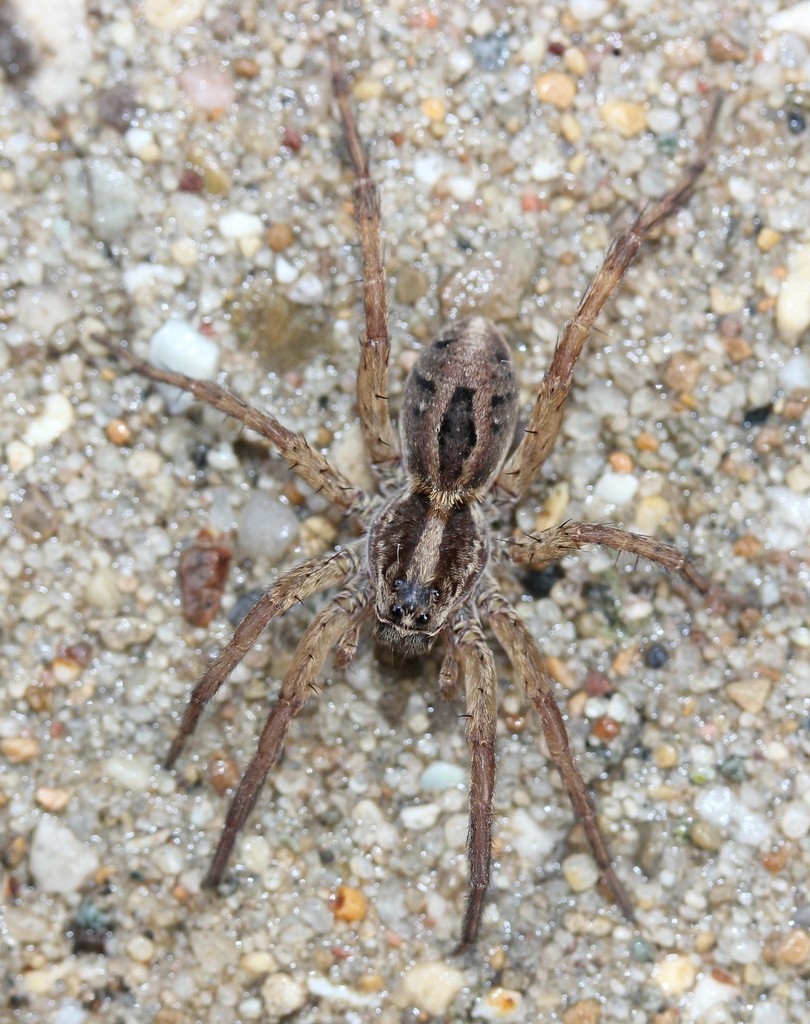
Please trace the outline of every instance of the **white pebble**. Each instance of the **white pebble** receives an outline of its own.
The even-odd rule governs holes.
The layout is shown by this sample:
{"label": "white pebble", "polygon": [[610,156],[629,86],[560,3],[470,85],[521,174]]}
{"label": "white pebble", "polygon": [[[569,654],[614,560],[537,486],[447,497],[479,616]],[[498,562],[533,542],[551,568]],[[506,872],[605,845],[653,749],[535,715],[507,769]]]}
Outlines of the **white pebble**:
{"label": "white pebble", "polygon": [[128,151],[139,159],[152,158],[155,151],[155,138],[151,131],[137,127],[132,127],[127,130],[124,135],[124,141]]}
{"label": "white pebble", "polygon": [[290,284],[298,279],[298,271],[294,264],[284,257],[279,255],[275,258],[274,267],[275,278],[277,282],[284,285]]}
{"label": "white pebble", "polygon": [[257,215],[238,210],[231,210],[221,215],[218,224],[220,233],[224,238],[233,239],[241,239],[260,235],[264,229],[262,219]]}
{"label": "white pebble", "polygon": [[810,389],[810,356],[801,353],[791,357],[785,361],[780,373],[780,384],[784,390],[791,391],[795,389],[804,390]]}
{"label": "white pebble", "polygon": [[307,1003],[307,991],[299,980],[285,972],[277,972],[266,977],[261,989],[261,993],[267,1013],[271,1020],[279,1020],[301,1009]]}
{"label": "white pebble", "polygon": [[755,847],[772,838],[772,829],[769,822],[763,815],[748,808],[729,787],[714,786],[700,790],[695,799],[695,810],[707,822],[723,829],[733,828],[734,838],[744,845]]}
{"label": "white pebble", "polygon": [[21,441],[15,440],[11,440],[6,447],[6,458],[10,473],[15,474],[21,472],[32,464],[35,458],[33,449],[27,444]]}
{"label": "white pebble", "polygon": [[447,1011],[464,984],[464,976],[460,970],[440,961],[430,961],[415,964],[405,975],[402,986],[402,991],[409,1004],[431,1016],[440,1016]]}
{"label": "white pebble", "polygon": [[781,815],[780,827],[786,837],[793,840],[801,839],[810,832],[810,808],[802,801],[791,801],[784,808]]}
{"label": "white pebble", "polygon": [[178,77],[178,84],[193,107],[208,114],[214,114],[229,108],[236,98],[236,90],[231,75],[204,60],[199,63],[184,69]]}
{"label": "white pebble", "polygon": [[275,563],[279,561],[298,537],[300,528],[298,519],[289,507],[265,492],[254,491],[242,509],[239,517],[237,529],[237,542],[240,556],[253,559],[267,558]]}
{"label": "white pebble", "polygon": [[570,7],[571,13],[579,22],[595,20],[602,17],[608,9],[608,3],[604,0],[571,0]]}
{"label": "white pebble", "polygon": [[622,505],[629,503],[635,495],[638,488],[638,480],[632,473],[618,473],[611,469],[606,469],[595,484],[594,495],[607,504]]}
{"label": "white pebble", "polygon": [[503,823],[503,830],[509,833],[512,848],[526,861],[531,864],[542,863],[551,853],[559,837],[555,834],[554,830],[543,826],[523,808],[518,808],[510,814],[508,821]]}
{"label": "white pebble", "polygon": [[590,854],[579,852],[570,855],[564,859],[561,866],[563,875],[572,892],[584,892],[596,886],[600,876],[598,867]]}
{"label": "white pebble", "polygon": [[152,776],[153,766],[148,758],[136,755],[121,754],[109,757],[104,763],[104,772],[107,778],[125,789],[139,793],[143,792],[148,788]]}
{"label": "white pebble", "polygon": [[163,29],[176,29],[190,24],[201,16],[203,8],[203,0],[144,0],[142,10],[146,22],[153,27]]}
{"label": "white pebble", "polygon": [[149,361],[157,366],[198,379],[210,379],[216,374],[219,357],[218,346],[211,340],[203,335],[187,322],[179,319],[170,319],[159,328],[151,338],[149,350]]}
{"label": "white pebble", "polygon": [[72,405],[64,395],[58,394],[53,394],[46,397],[41,411],[29,424],[23,436],[23,441],[33,448],[43,447],[50,444],[64,433],[75,421],[75,415]]}
{"label": "white pebble", "polygon": [[729,193],[737,202],[744,203],[749,203],[755,200],[757,193],[756,187],[750,179],[739,175],[732,175],[728,180]]}
{"label": "white pebble", "polygon": [[777,299],[776,310],[776,323],[778,332],[783,339],[795,342],[810,326],[810,246],[806,246],[794,253],[790,261],[788,273],[783,282]]}
{"label": "white pebble", "polygon": [[650,131],[658,135],[665,135],[674,133],[680,127],[680,116],[678,112],[672,108],[662,107],[652,107],[647,114],[647,125]]}
{"label": "white pebble", "polygon": [[492,33],[495,29],[495,22],[492,14],[488,9],[482,8],[472,18],[470,24],[471,33],[477,36],[483,36]]}
{"label": "white pebble", "polygon": [[775,550],[782,551],[798,548],[805,548],[808,542],[807,524],[810,523],[810,495],[797,494],[788,487],[776,486],[769,491],[768,498],[769,508],[764,520],[766,543]]}
{"label": "white pebble", "polygon": [[77,891],[99,866],[99,860],[96,853],[79,840],[69,828],[50,815],[43,815],[35,830],[30,850],[29,867],[35,886],[43,893],[71,893]]}
{"label": "white pebble", "polygon": [[446,183],[451,195],[459,202],[469,202],[474,199],[477,193],[477,184],[474,178],[468,176],[456,175],[448,178]]}
{"label": "white pebble", "polygon": [[739,989],[735,984],[719,980],[712,973],[704,973],[698,980],[689,999],[689,1019],[701,1021],[709,1019],[708,1015],[713,1008],[719,1007],[735,998],[739,994]]}
{"label": "white pebble", "polygon": [[490,1021],[497,1021],[508,1022],[525,1020],[523,995],[519,991],[495,986],[487,991],[485,995],[477,1002],[473,1011],[473,1017],[479,1018]]}
{"label": "white pebble", "polygon": [[438,819],[440,808],[437,804],[429,803],[405,807],[400,814],[400,820],[403,827],[412,831],[424,831],[433,827]]}
{"label": "white pebble", "polygon": [[794,33],[805,39],[810,40],[810,0],[800,0],[802,1],[784,10],[778,12],[770,16],[767,21],[768,27],[777,32]]}
{"label": "white pebble", "polygon": [[454,788],[465,783],[467,776],[466,769],[459,765],[443,761],[435,761],[422,772],[419,781],[420,788],[424,791],[442,791]]}
{"label": "white pebble", "polygon": [[291,42],[282,49],[279,60],[282,67],[288,70],[295,70],[301,65],[306,55],[306,48],[297,42]]}
{"label": "white pebble", "polygon": [[533,180],[539,182],[548,182],[558,179],[564,172],[563,158],[552,153],[538,155],[534,160],[530,169],[530,175]]}
{"label": "white pebble", "polygon": [[17,308],[16,317],[17,323],[28,331],[35,337],[50,342],[54,340],[54,335],[74,318],[74,310],[69,297],[50,286],[25,286],[17,289]]}
{"label": "white pebble", "polygon": [[293,285],[288,293],[290,301],[303,305],[315,305],[323,301],[324,291],[324,286],[321,278],[313,273],[303,273]]}
{"label": "white pebble", "polygon": [[445,163],[441,153],[431,150],[425,150],[416,154],[413,164],[414,179],[430,188],[438,182],[445,170]]}

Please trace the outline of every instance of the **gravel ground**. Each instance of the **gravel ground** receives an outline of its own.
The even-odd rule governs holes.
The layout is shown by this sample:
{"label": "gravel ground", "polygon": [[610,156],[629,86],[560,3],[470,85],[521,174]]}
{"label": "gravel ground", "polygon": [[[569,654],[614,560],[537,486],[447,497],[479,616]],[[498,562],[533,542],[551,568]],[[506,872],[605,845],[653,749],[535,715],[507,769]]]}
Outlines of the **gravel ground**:
{"label": "gravel ground", "polygon": [[[342,165],[318,4],[148,0],[140,4],[29,1],[0,11],[3,316],[0,337],[0,571],[1,628],[0,793],[3,972],[0,1019],[28,1024],[240,1022],[448,1020],[785,1024],[805,1018],[810,957],[810,821],[808,620],[810,224],[810,4],[589,0],[565,4],[347,3],[338,17],[381,193],[392,300],[394,406],[413,355],[445,318],[475,308],[499,319],[513,344],[525,404],[614,229],[672,182],[693,154],[711,91],[728,91],[709,166],[686,210],[671,219],[628,275],[583,359],[561,442],[517,519],[523,529],[568,518],[617,522],[684,546],[718,586],[751,599],[746,609],[708,609],[675,579],[596,551],[565,561],[561,574],[522,580],[513,598],[547,652],[584,775],[591,781],[619,871],[638,909],[638,928],[624,921],[600,887],[556,774],[547,771],[540,731],[502,665],[494,880],[477,950],[453,958],[464,900],[467,756],[459,707],[437,702],[438,653],[406,667],[387,666],[368,643],[306,708],[243,836],[224,892],[200,888],[237,773],[250,757],[270,699],[316,603],[295,609],[268,632],[209,711],[175,773],[159,767],[192,682],[254,593],[297,558],[326,551],[350,533],[337,512],[292,479],[281,460],[211,410],[185,405],[125,371],[92,338],[103,333],[145,355],[157,330],[213,343],[223,380],[312,440],[359,482],[365,482],[352,389],[362,314],[349,175]],[[184,619],[178,591],[178,558],[203,529],[237,532],[221,611],[207,628]]]}

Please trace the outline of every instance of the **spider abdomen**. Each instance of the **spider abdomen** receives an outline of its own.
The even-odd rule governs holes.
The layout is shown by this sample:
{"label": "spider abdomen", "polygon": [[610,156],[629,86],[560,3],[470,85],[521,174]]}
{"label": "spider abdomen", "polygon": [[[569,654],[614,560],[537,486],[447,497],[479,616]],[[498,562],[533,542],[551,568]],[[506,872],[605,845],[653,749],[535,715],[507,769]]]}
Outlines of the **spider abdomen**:
{"label": "spider abdomen", "polygon": [[412,371],[405,388],[400,425],[404,466],[415,488],[449,496],[456,500],[468,500],[487,489],[499,471],[513,441],[517,416],[517,386],[510,350],[502,334],[492,322],[480,315],[447,326],[422,354]]}

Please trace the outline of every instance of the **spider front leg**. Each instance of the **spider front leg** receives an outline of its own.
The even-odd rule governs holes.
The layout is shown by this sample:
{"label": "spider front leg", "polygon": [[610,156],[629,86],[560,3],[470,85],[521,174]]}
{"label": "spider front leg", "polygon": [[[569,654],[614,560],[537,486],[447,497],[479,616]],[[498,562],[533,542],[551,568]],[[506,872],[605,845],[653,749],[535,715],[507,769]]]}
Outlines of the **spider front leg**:
{"label": "spider front leg", "polygon": [[550,756],[561,777],[576,815],[581,822],[593,856],[625,917],[634,920],[633,906],[613,867],[588,789],[576,764],[569,745],[567,730],[553,695],[553,682],[540,651],[527,627],[511,608],[494,581],[490,579],[478,602],[483,611],[485,623],[491,627],[512,665],[517,677],[525,687],[528,698],[539,714]]}
{"label": "spider front leg", "polygon": [[572,388],[574,367],[602,308],[621,280],[651,231],[670,216],[687,201],[707,163],[710,144],[719,114],[722,96],[713,99],[696,159],[686,169],[675,187],[643,210],[631,227],[617,236],[613,241],[596,276],[586,291],[572,319],[567,323],[557,344],[547,371],[540,385],[524,436],[502,471],[497,482],[502,489],[516,498],[525,494],[539,468],[548,457],[560,431],[566,402]]}
{"label": "spider front leg", "polygon": [[486,892],[490,882],[492,837],[492,808],[495,780],[495,742],[497,719],[497,684],[494,658],[487,644],[479,623],[473,617],[463,616],[453,625],[454,655],[460,664],[464,678],[467,714],[467,741],[471,754],[470,785],[470,821],[468,838],[469,884],[468,900],[457,952],[474,944],[479,928]]}
{"label": "spider front leg", "polygon": [[388,408],[388,367],[390,355],[390,342],[388,322],[388,289],[383,257],[379,192],[371,174],[348,95],[348,85],[336,38],[330,34],[327,38],[334,95],[337,101],[355,176],[354,194],[355,214],[362,253],[364,301],[366,327],[361,349],[357,386],[358,405],[363,436],[372,465],[382,470],[398,459],[398,447]]}
{"label": "spider front leg", "polygon": [[290,723],[304,705],[315,686],[315,680],[329,653],[336,645],[340,647],[345,636],[353,632],[357,616],[363,616],[369,601],[368,587],[364,582],[355,582],[333,599],[313,620],[296,648],[290,669],[283,681],[279,695],[264,725],[255,755],[243,776],[230,806],[217,848],[204,882],[206,886],[215,887],[220,883],[238,834],[255,804],[269,771],[279,759]]}
{"label": "spider front leg", "polygon": [[171,769],[181,753],[187,738],[194,730],[204,708],[254,645],[272,618],[282,615],[295,604],[330,587],[342,584],[358,570],[361,543],[357,543],[332,556],[309,560],[294,567],[279,578],[258,600],[236,628],[228,644],[196,684],[188,703],[180,726],[175,736],[165,761],[165,766]]}

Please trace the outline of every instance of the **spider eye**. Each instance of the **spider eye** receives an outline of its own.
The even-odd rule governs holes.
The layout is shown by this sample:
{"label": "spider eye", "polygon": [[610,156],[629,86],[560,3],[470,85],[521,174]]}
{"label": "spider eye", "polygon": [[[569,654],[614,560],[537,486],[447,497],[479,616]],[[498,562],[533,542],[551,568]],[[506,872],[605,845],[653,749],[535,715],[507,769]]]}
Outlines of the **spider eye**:
{"label": "spider eye", "polygon": [[440,598],[441,594],[440,590],[436,586],[431,589],[431,594],[434,600],[438,600]]}
{"label": "spider eye", "polygon": [[403,610],[401,605],[397,604],[392,604],[389,611],[390,617],[394,620],[398,620],[402,618]]}
{"label": "spider eye", "polygon": [[404,582],[401,578],[398,578],[393,581],[393,589],[398,591],[402,586]]}
{"label": "spider eye", "polygon": [[415,620],[418,625],[425,625],[428,623],[430,616],[426,613],[421,613],[417,615]]}

